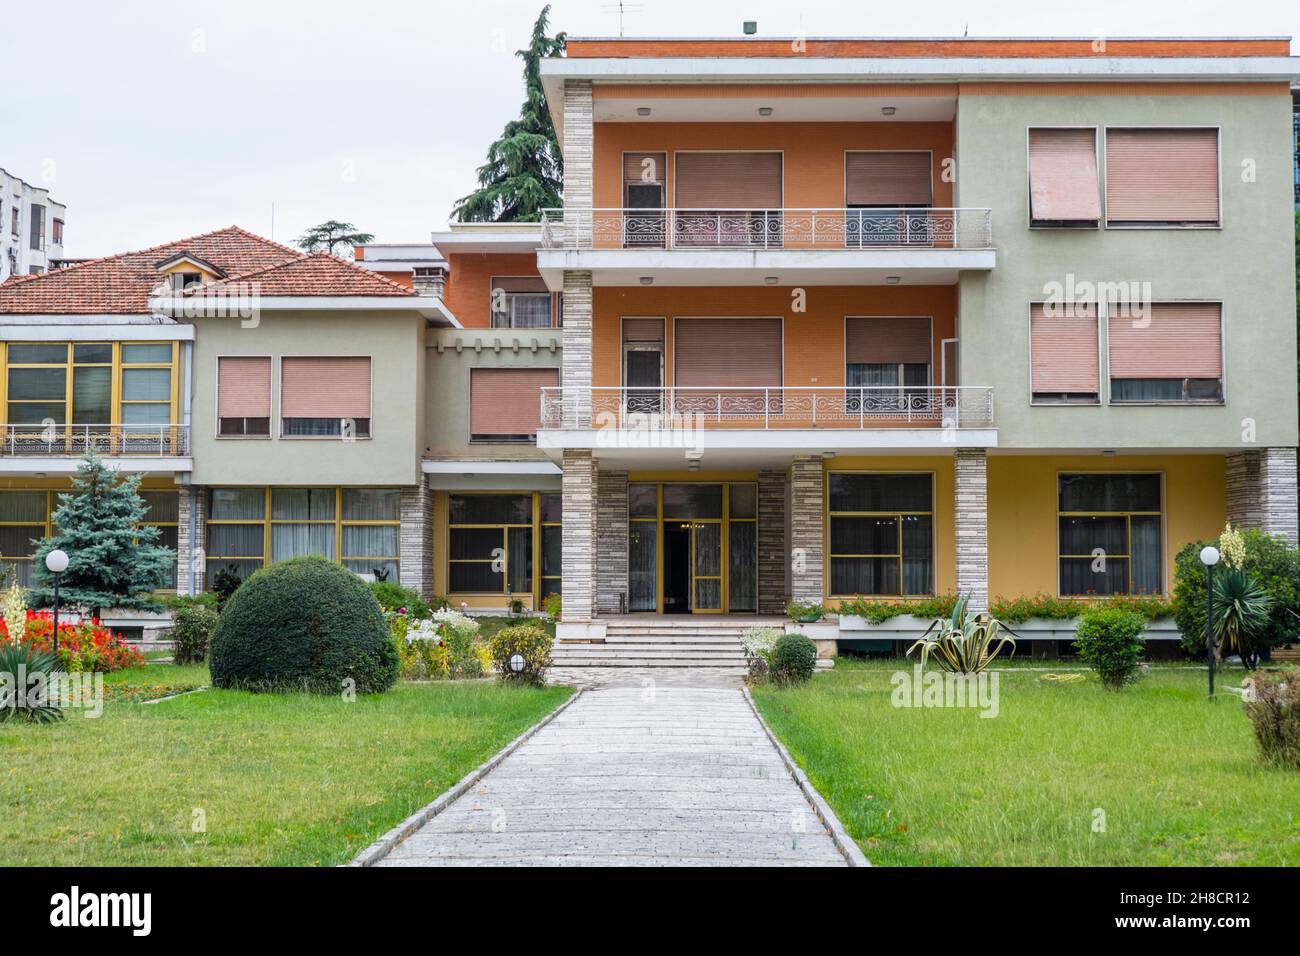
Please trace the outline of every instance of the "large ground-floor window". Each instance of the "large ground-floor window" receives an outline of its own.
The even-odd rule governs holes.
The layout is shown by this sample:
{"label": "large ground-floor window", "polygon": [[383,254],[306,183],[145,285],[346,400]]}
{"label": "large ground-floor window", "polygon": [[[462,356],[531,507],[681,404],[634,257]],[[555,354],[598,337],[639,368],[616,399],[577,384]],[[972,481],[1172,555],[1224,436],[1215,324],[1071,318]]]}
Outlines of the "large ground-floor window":
{"label": "large ground-floor window", "polygon": [[827,475],[829,591],[832,597],[918,595],[934,593],[934,548],[933,475],[832,472]]}
{"label": "large ground-floor window", "polygon": [[395,582],[399,579],[400,488],[305,487],[301,488],[213,488],[208,491],[207,541],[207,567],[209,587],[221,571],[228,571],[242,579],[265,564],[303,556],[319,556],[340,562],[351,571]]}
{"label": "large ground-floor window", "polygon": [[561,562],[562,495],[535,492],[490,493],[465,492],[448,494],[448,591],[452,594],[480,595],[493,594],[527,597],[534,594],[536,583],[538,598],[562,593]]}
{"label": "large ground-floor window", "polygon": [[1058,479],[1059,585],[1061,595],[1159,594],[1163,592],[1162,481],[1160,474],[1060,474]]}

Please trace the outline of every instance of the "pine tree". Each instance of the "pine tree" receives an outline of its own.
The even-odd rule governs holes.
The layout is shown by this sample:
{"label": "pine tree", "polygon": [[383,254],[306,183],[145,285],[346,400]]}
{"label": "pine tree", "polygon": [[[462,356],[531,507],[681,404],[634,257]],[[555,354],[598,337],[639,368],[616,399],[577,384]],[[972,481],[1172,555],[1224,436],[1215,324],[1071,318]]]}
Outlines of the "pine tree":
{"label": "pine tree", "polygon": [[78,605],[98,615],[103,608],[117,606],[145,609],[157,605],[150,592],[166,584],[177,556],[173,550],[157,544],[159,528],[141,524],[148,507],[138,492],[141,475],[121,477],[92,452],[79,465],[72,493],[59,495],[60,504],[52,516],[58,533],[41,541],[32,562],[37,586],[29,592],[29,601],[35,606],[52,604],[52,576],[45,567],[45,556],[56,548],[68,553],[69,563],[60,580],[60,604]]}
{"label": "pine tree", "polygon": [[359,231],[353,223],[329,220],[307,230],[302,236],[295,240],[297,245],[306,252],[326,252],[337,256],[336,247],[343,244],[350,253],[356,246],[373,242],[375,235]]}
{"label": "pine tree", "polygon": [[557,56],[565,49],[565,34],[561,32],[552,37],[547,35],[550,6],[546,5],[534,25],[528,48],[515,53],[523,59],[526,96],[519,119],[507,123],[501,137],[489,147],[486,163],[476,171],[480,189],[456,202],[452,215],[459,221],[537,222],[543,209],[559,207],[562,203],[563,162],[540,79],[540,62],[542,58]]}

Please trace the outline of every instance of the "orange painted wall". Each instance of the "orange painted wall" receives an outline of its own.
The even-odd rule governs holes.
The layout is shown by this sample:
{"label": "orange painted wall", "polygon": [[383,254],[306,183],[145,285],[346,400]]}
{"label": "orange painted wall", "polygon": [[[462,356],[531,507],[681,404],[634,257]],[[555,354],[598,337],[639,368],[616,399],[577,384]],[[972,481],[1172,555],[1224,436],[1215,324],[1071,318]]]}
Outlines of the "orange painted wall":
{"label": "orange painted wall", "polygon": [[593,298],[593,386],[616,387],[621,384],[621,320],[622,316],[667,317],[666,384],[672,385],[672,317],[680,316],[784,317],[784,384],[788,386],[842,386],[845,380],[844,321],[846,316],[928,315],[933,317],[933,379],[938,381],[940,365],[940,339],[954,337],[956,306],[956,286],[880,287],[806,287],[807,312],[793,314],[790,288],[765,286],[756,288],[632,288],[596,287]]}
{"label": "orange painted wall", "polygon": [[491,280],[493,276],[538,276],[535,253],[454,253],[447,255],[451,273],[445,292],[445,304],[466,328],[485,328],[491,325],[490,299]]}
{"label": "orange painted wall", "polygon": [[[972,38],[869,40],[865,39],[805,39],[802,49],[795,49],[792,38],[669,39],[585,38],[569,37],[566,44],[566,58],[610,57],[627,58],[689,57],[1096,57],[1092,39],[994,39]],[[1289,56],[1289,40],[1285,38],[1239,39],[1106,39],[1105,55],[1111,57],[1188,57]]]}
{"label": "orange painted wall", "polygon": [[784,208],[842,208],[845,204],[844,181],[844,151],[860,149],[928,149],[934,153],[933,195],[935,207],[952,206],[952,183],[942,182],[942,160],[953,155],[953,127],[951,123],[644,123],[597,123],[594,127],[594,205],[599,208],[622,208],[622,152],[627,151],[667,151],[668,206],[675,205],[673,189],[675,174],[673,150],[780,150],[784,152]]}

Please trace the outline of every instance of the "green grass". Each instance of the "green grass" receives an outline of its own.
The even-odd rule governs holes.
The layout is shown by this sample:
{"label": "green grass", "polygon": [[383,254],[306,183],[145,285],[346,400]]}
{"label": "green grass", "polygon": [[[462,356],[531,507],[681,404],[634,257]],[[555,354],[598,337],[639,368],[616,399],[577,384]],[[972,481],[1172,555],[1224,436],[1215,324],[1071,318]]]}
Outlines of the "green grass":
{"label": "green grass", "polygon": [[[329,865],[344,862],[382,833],[431,800],[567,698],[570,688],[523,689],[482,683],[401,684],[387,694],[361,697],[354,702],[306,694],[262,695],[214,689],[151,705],[110,701],[98,720],[73,712],[56,726],[0,725],[0,865]],[[169,681],[181,689],[207,683],[206,668],[154,665],[108,676],[119,686]],[[206,832],[192,832],[197,809],[206,816]]]}
{"label": "green grass", "polygon": [[[1300,773],[1263,766],[1239,699],[1228,694],[1207,701],[1204,670],[1156,666],[1140,683],[1116,694],[1103,691],[1094,677],[1068,683],[1043,679],[1047,672],[1015,667],[1000,675],[999,716],[989,719],[972,709],[898,708],[891,705],[891,673],[911,667],[899,661],[840,661],[835,669],[796,689],[755,688],[754,697],[762,713],[874,864],[892,865],[1300,865]],[[1241,685],[1242,670],[1220,673],[1220,684]],[[1095,811],[1104,811],[1105,832],[1094,832]]]}

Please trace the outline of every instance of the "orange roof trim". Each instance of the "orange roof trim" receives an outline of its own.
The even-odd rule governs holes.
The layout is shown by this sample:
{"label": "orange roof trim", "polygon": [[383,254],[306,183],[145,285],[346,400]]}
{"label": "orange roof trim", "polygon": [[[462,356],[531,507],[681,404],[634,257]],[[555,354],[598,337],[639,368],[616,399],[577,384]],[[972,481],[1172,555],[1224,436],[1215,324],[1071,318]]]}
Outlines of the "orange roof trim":
{"label": "orange roof trim", "polygon": [[576,38],[567,39],[565,55],[569,58],[759,57],[977,57],[1000,58],[1085,57],[1281,57],[1290,56],[1290,38],[1212,39],[1106,39],[1104,51],[1095,50],[1093,39],[990,39],[968,38],[932,39],[809,39],[802,41],[802,49],[795,49],[795,39],[696,39]]}

